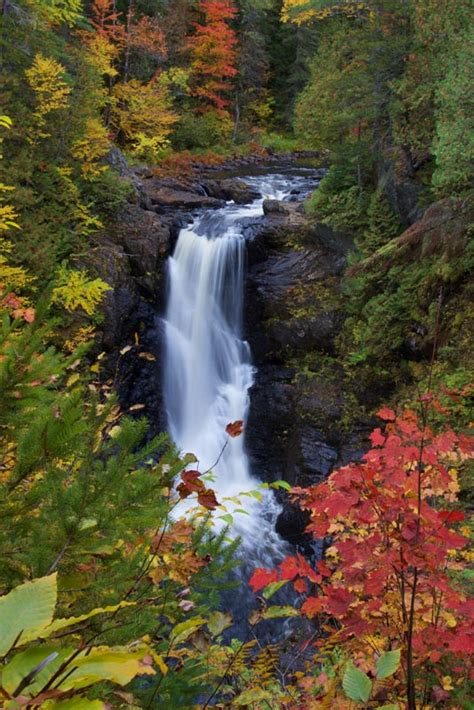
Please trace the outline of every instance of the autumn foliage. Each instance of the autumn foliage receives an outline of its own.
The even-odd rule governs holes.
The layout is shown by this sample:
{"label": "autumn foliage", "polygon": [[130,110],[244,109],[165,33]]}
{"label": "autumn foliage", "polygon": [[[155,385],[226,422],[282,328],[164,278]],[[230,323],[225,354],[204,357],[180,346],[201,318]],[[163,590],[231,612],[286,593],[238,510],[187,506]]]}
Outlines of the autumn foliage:
{"label": "autumn foliage", "polygon": [[229,101],[228,95],[232,87],[231,79],[237,74],[235,48],[237,41],[236,34],[229,24],[236,14],[236,8],[231,0],[203,0],[200,4],[200,9],[204,17],[204,22],[195,24],[195,33],[189,40],[189,45],[192,55],[193,94],[202,101],[201,110],[211,107],[223,112],[228,107]]}
{"label": "autumn foliage", "polygon": [[[293,489],[293,496],[310,516],[308,532],[329,542],[324,559],[311,566],[302,555],[289,557],[275,570],[257,570],[250,581],[255,592],[285,580],[291,581],[298,593],[305,595],[300,612],[316,622],[320,630],[320,647],[325,646],[328,636],[370,673],[379,655],[394,649],[402,649],[402,663],[389,692],[390,698],[403,699],[413,709],[419,701],[447,700],[456,686],[472,678],[472,655],[474,651],[473,604],[455,578],[469,560],[467,530],[461,526],[465,515],[454,507],[459,487],[456,467],[473,454],[473,440],[448,430],[437,435],[426,423],[426,410],[431,401],[429,396],[422,404],[423,413],[421,419],[410,409],[399,416],[386,406],[378,412],[386,425],[371,434],[372,448],[360,463],[353,463],[334,472],[326,482],[307,489]],[[319,698],[336,697],[335,680],[324,677],[313,682],[312,693]],[[388,690],[384,688],[378,700],[386,700]]]}

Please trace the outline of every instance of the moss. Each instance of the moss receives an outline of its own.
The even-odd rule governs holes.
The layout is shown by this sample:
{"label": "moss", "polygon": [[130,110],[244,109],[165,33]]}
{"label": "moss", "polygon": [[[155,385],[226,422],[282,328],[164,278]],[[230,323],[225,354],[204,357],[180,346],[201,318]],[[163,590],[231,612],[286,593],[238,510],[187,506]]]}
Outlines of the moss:
{"label": "moss", "polygon": [[309,283],[300,283],[289,288],[287,292],[288,308],[291,316],[296,319],[310,319],[322,312],[330,312],[341,309],[343,302],[343,298],[340,289],[340,280],[336,277],[330,277],[320,281]]}

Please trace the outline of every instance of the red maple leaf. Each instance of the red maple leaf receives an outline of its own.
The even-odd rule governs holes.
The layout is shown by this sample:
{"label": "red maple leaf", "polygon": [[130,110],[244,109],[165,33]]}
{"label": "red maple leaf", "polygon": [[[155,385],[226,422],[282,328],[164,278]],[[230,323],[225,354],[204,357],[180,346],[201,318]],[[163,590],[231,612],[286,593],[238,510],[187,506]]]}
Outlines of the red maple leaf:
{"label": "red maple leaf", "polygon": [[451,523],[462,522],[465,518],[465,514],[461,511],[438,511],[438,515],[443,521],[447,523]]}
{"label": "red maple leaf", "polygon": [[288,556],[279,566],[281,571],[281,575],[283,579],[292,580],[298,575],[300,571],[300,567],[298,562],[295,557]]}
{"label": "red maple leaf", "polygon": [[395,421],[396,417],[396,416],[395,412],[386,406],[384,406],[377,412],[377,416],[382,419],[388,421]]}
{"label": "red maple leaf", "polygon": [[278,573],[274,570],[267,570],[263,568],[256,568],[252,576],[249,581],[249,583],[255,593],[266,587],[268,584],[279,581]]}
{"label": "red maple leaf", "polygon": [[203,484],[200,479],[201,473],[195,469],[190,471],[186,471],[181,474],[182,480],[188,490],[192,492],[197,492],[203,488]]}
{"label": "red maple leaf", "polygon": [[294,588],[296,592],[303,594],[303,593],[307,593],[308,589],[308,586],[305,580],[301,579],[299,579],[294,582]]}
{"label": "red maple leaf", "polygon": [[312,618],[323,611],[326,602],[325,598],[321,597],[309,597],[304,603],[301,608],[301,612],[310,618]]}
{"label": "red maple leaf", "polygon": [[376,428],[369,436],[369,437],[373,446],[382,446],[385,442],[385,437],[382,432],[380,428]]}
{"label": "red maple leaf", "polygon": [[243,432],[243,427],[244,423],[241,419],[227,425],[225,430],[228,435],[233,438],[240,436]]}
{"label": "red maple leaf", "polygon": [[198,503],[209,510],[212,510],[219,506],[219,504],[216,498],[214,491],[211,489],[206,489],[198,494]]}

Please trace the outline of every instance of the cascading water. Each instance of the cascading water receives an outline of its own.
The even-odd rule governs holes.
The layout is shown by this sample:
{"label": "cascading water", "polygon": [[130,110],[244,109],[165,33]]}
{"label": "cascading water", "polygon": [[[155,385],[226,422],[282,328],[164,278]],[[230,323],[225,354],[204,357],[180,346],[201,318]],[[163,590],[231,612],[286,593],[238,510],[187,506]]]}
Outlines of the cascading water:
{"label": "cascading water", "polygon": [[[170,433],[177,446],[184,452],[192,452],[198,459],[201,472],[212,468],[214,476],[212,487],[220,501],[257,488],[260,482],[250,474],[243,436],[231,440],[224,431],[228,423],[238,420],[246,421],[249,404],[249,390],[254,380],[250,350],[242,335],[242,322],[245,246],[240,220],[246,217],[257,217],[263,214],[263,198],[283,199],[296,184],[283,176],[246,179],[263,196],[246,207],[229,203],[222,209],[206,213],[180,232],[174,254],[169,261],[169,292],[166,319],[165,399]],[[284,544],[273,528],[279,508],[272,494],[268,492],[262,504],[249,497],[244,498],[247,515],[238,514],[234,516],[233,532],[241,537],[244,549],[258,565],[270,564],[283,554]]]}

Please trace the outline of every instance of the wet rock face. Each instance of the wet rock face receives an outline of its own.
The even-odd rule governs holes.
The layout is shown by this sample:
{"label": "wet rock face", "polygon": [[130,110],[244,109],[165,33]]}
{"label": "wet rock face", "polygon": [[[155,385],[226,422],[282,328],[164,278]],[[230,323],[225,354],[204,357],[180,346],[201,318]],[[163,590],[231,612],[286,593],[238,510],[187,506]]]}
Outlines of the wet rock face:
{"label": "wet rock face", "polygon": [[[165,429],[161,392],[161,371],[160,367],[162,343],[159,315],[164,307],[165,276],[164,263],[171,250],[179,224],[176,217],[162,217],[136,203],[127,204],[122,214],[98,236],[95,244],[84,259],[84,265],[99,276],[112,287],[104,299],[102,310],[103,320],[97,350],[106,352],[108,356],[103,362],[103,377],[113,379],[123,406],[127,408],[137,404],[144,405],[137,413],[147,416],[151,425],[150,435]],[[126,345],[132,348],[123,353],[119,353]]]}
{"label": "wet rock face", "polygon": [[[340,288],[341,277],[351,243],[344,235],[321,234],[317,225],[309,223],[300,206],[271,200],[266,209],[267,216],[256,224],[248,224],[245,229],[249,237],[248,256],[246,331],[257,369],[255,383],[250,393],[251,401],[246,440],[253,472],[268,482],[282,477],[292,485],[306,487],[322,481],[336,468],[360,457],[367,448],[367,436],[372,426],[364,417],[345,428],[342,421],[354,394],[345,382],[343,371],[335,358],[335,340],[341,329],[344,317]],[[304,531],[306,519],[298,508],[288,503],[282,493],[283,510],[277,524],[278,531],[287,540],[305,549],[308,544]],[[323,365],[329,356],[329,366]]]}

